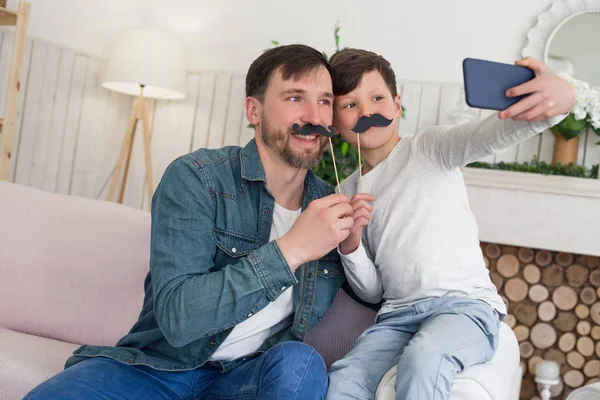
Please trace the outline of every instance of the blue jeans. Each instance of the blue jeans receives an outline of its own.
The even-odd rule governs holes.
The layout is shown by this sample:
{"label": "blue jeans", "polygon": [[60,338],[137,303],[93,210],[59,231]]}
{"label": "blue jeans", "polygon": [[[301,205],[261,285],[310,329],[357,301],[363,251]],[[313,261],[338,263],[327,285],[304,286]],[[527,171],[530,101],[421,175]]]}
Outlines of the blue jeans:
{"label": "blue jeans", "polygon": [[358,338],[350,352],[343,358],[332,365],[327,400],[348,399],[373,399],[381,379],[395,364],[399,367],[395,386],[397,399],[445,400],[450,397],[452,381],[456,374],[471,366],[491,359],[497,347],[500,319],[498,313],[485,302],[467,298],[444,297],[419,302],[411,306],[378,316],[377,324],[370,327]]}
{"label": "blue jeans", "polygon": [[24,398],[28,400],[43,399],[79,400],[84,399],[126,399],[131,400],[140,399],[279,399],[323,399],[327,389],[327,372],[323,359],[312,347],[299,342],[284,342],[273,347],[259,357],[247,361],[225,374],[219,369],[206,366],[190,371],[173,372],[156,370],[145,366],[133,366],[106,358],[90,358],[66,369],[36,388]]}

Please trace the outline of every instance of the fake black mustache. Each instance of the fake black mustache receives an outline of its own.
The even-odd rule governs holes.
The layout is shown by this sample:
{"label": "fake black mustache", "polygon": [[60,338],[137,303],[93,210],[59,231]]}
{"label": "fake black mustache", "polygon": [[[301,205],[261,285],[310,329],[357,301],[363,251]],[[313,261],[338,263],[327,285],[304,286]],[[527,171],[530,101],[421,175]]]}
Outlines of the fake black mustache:
{"label": "fake black mustache", "polygon": [[366,116],[360,117],[355,126],[352,130],[357,133],[362,133],[366,131],[372,127],[384,127],[388,126],[392,123],[393,119],[386,119],[383,115],[379,114],[374,114],[368,117]]}
{"label": "fake black mustache", "polygon": [[299,124],[294,123],[292,127],[293,131],[298,134],[303,135],[308,135],[317,134],[328,137],[332,137],[336,135],[335,129],[331,125],[328,131],[324,126],[320,125],[315,125],[307,123],[300,128]]}

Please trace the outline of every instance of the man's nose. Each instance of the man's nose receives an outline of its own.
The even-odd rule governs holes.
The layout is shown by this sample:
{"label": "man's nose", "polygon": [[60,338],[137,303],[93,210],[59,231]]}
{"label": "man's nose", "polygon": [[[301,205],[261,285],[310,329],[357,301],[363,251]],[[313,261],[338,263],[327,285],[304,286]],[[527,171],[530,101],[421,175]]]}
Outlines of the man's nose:
{"label": "man's nose", "polygon": [[318,106],[317,104],[307,104],[304,111],[303,120],[304,123],[309,123],[313,125],[322,125],[322,122]]}

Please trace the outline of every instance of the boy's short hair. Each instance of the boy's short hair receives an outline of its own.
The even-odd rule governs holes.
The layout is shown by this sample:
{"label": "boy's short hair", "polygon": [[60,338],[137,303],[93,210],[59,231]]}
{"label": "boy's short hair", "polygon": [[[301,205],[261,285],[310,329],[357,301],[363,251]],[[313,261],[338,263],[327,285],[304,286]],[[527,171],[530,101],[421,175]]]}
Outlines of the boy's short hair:
{"label": "boy's short hair", "polygon": [[294,44],[279,46],[266,51],[257,58],[251,65],[246,76],[245,88],[247,97],[252,96],[263,102],[265,93],[271,78],[276,71],[280,71],[282,76],[283,80],[298,79],[322,66],[326,68],[330,74],[331,72],[330,65],[322,53],[309,46],[300,44]]}
{"label": "boy's short hair", "polygon": [[389,62],[381,56],[373,52],[360,49],[344,48],[333,55],[330,59],[332,71],[333,90],[335,96],[345,95],[357,88],[364,74],[373,71],[378,71],[384,80],[394,98],[397,94],[396,79],[395,74]]}

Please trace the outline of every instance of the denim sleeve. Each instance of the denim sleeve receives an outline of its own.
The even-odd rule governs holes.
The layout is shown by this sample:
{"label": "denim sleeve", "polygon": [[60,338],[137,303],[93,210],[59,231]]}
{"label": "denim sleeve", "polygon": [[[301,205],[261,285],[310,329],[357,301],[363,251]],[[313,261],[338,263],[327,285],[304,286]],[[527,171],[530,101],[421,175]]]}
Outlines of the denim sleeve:
{"label": "denim sleeve", "polygon": [[174,347],[181,347],[194,341],[230,329],[273,301],[287,288],[298,282],[275,241],[271,241],[232,264],[215,267],[214,260],[217,249],[214,239],[215,206],[207,185],[202,179],[201,172],[192,160],[180,157],[167,168],[153,198],[152,211],[150,266],[154,297],[154,310],[157,321],[167,341]]}

